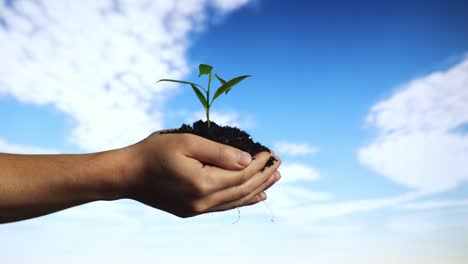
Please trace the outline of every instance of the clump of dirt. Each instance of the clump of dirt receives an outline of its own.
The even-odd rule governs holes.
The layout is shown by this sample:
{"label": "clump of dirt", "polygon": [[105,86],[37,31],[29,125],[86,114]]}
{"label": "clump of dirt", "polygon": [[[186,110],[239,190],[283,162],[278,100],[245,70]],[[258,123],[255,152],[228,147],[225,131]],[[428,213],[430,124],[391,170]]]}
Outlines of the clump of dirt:
{"label": "clump of dirt", "polygon": [[[266,151],[271,152],[270,149],[259,143],[253,141],[250,135],[244,131],[236,127],[224,126],[220,126],[214,122],[210,120],[210,126],[208,129],[207,122],[200,120],[196,122],[191,126],[184,124],[178,129],[170,130],[161,133],[190,133],[223,144],[231,146],[249,153],[252,157],[261,152]],[[276,160],[273,156],[266,163],[264,168],[270,167]]]}

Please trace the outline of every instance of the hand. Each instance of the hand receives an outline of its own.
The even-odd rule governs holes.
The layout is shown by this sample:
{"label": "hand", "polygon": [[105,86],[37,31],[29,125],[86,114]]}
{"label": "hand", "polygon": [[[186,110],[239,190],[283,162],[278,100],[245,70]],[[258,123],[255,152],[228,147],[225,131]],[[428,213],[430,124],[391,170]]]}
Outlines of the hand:
{"label": "hand", "polygon": [[281,162],[278,157],[276,162],[270,167],[261,170],[272,154],[266,152],[258,153],[253,160],[249,154],[226,145],[220,144],[192,134],[163,134],[155,133],[144,140],[132,146],[128,147],[134,158],[131,164],[132,169],[125,174],[125,185],[128,191],[125,197],[139,201],[147,205],[163,210],[180,217],[189,217],[209,212],[221,211],[254,204],[266,199],[265,191],[282,177],[277,169]]}

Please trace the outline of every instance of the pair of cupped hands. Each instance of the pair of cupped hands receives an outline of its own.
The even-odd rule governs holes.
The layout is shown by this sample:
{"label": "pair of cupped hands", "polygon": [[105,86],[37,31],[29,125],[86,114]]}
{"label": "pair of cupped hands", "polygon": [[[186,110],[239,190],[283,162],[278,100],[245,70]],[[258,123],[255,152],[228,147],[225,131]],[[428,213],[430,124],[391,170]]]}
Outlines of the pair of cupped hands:
{"label": "pair of cupped hands", "polygon": [[[190,134],[162,134],[157,132],[136,144],[128,147],[127,151],[131,151],[136,158],[132,161],[133,166],[139,173],[125,173],[121,174],[134,176],[122,179],[126,186],[131,186],[125,196],[155,208],[160,209],[180,217],[189,217],[210,212],[222,211],[255,204],[268,198],[265,191],[281,178],[280,172],[278,170],[281,160],[272,153],[264,152],[259,153],[253,157],[244,151]],[[272,166],[264,168],[265,164],[272,155],[276,160]]]}

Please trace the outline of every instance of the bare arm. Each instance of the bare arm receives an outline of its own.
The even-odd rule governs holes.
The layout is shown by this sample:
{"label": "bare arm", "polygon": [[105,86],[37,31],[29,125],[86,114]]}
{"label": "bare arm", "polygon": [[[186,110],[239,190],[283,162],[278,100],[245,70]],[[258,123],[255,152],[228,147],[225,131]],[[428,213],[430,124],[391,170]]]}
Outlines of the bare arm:
{"label": "bare arm", "polygon": [[[0,223],[22,220],[47,214],[89,202],[101,200],[115,200],[125,198],[130,198],[181,217],[188,217],[208,212],[225,210],[246,205],[254,204],[266,198],[264,191],[277,181],[280,176],[277,170],[280,162],[263,171],[261,169],[271,154],[261,152],[254,160],[246,159],[240,162],[241,151],[193,135],[183,134],[155,134],[134,145],[120,149],[97,153],[73,155],[26,155],[0,154]],[[216,165],[204,167],[203,162]]]}
{"label": "bare arm", "polygon": [[113,200],[120,197],[116,187],[116,177],[119,173],[117,164],[122,157],[110,150],[109,152],[79,155],[26,155],[0,154],[0,223],[25,219],[46,214],[89,202],[99,200]]}

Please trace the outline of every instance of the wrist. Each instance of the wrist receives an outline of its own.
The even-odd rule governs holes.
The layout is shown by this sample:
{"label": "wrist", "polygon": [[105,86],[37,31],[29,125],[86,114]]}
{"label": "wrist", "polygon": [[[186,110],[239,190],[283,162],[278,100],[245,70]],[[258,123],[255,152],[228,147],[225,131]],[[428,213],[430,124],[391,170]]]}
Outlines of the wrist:
{"label": "wrist", "polygon": [[127,198],[131,198],[131,193],[135,185],[137,185],[138,175],[140,175],[142,170],[141,161],[138,156],[138,152],[134,145],[102,153],[104,161],[106,165],[107,171],[104,176],[104,182],[102,192],[105,196],[105,200],[115,200]]}
{"label": "wrist", "polygon": [[91,158],[88,167],[91,171],[86,174],[91,176],[87,185],[92,187],[92,193],[94,193],[94,200],[103,200],[110,201],[124,198],[124,185],[123,181],[125,157],[121,149],[117,149],[108,151],[90,154]]}

